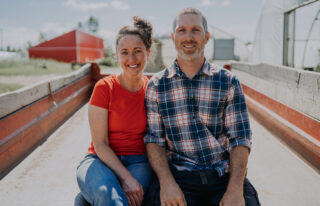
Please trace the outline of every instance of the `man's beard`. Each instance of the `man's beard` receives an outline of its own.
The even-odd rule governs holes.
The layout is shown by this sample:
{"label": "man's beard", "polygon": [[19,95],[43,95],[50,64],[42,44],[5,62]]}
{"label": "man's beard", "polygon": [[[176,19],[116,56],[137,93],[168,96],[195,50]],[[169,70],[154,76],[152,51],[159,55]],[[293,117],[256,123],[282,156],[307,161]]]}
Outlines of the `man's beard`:
{"label": "man's beard", "polygon": [[[199,46],[197,42],[183,42],[180,47],[176,47],[178,55],[181,59],[190,61],[195,60],[199,58],[203,55],[204,51],[201,52],[201,48],[199,48]],[[196,48],[195,49],[193,52],[194,53],[186,53],[184,49],[183,50],[184,44],[188,44],[186,43],[193,43]]]}
{"label": "man's beard", "polygon": [[181,59],[185,60],[189,60],[189,61],[197,59],[201,57],[203,53],[203,52],[200,51],[200,49],[196,49],[193,53],[187,54],[185,53],[183,49],[179,50],[178,48],[178,55]]}

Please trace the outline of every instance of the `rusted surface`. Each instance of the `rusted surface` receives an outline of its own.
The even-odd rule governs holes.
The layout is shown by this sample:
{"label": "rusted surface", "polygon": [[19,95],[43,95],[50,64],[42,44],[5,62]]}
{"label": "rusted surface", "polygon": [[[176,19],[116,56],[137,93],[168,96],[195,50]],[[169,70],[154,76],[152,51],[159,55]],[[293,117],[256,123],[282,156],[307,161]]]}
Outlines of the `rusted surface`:
{"label": "rusted surface", "polygon": [[[4,129],[0,129],[0,178],[2,177],[36,147],[45,140],[48,135],[50,134],[81,106],[87,102],[92,90],[92,86],[91,75],[87,75],[79,80],[68,85],[53,93],[53,97],[47,96],[23,108],[0,120],[0,127]],[[53,99],[56,101],[57,105],[53,105]]]}
{"label": "rusted surface", "polygon": [[[300,118],[301,124],[300,126],[308,122],[314,125],[320,124],[317,122],[313,122],[313,120],[296,111],[295,111],[288,107],[250,88],[242,84],[245,94],[250,97],[246,99],[248,108],[250,112],[257,120],[261,124],[276,136],[284,142],[292,149],[304,159],[320,174],[320,147],[314,142],[318,142],[319,137],[315,136],[309,138],[317,138],[313,141],[312,141],[302,134],[297,132],[290,124],[293,124],[297,122],[296,118]],[[308,133],[315,134],[319,133],[319,129],[317,131],[309,131]],[[271,115],[271,113],[275,113],[277,115]],[[285,118],[284,122],[281,118]],[[317,128],[312,128],[315,130]]]}
{"label": "rusted surface", "polygon": [[320,141],[320,121],[311,118],[304,114],[293,109],[288,106],[277,101],[249,87],[244,84],[242,84],[245,94],[249,96],[262,105],[267,108],[274,112],[294,125],[310,135]]}

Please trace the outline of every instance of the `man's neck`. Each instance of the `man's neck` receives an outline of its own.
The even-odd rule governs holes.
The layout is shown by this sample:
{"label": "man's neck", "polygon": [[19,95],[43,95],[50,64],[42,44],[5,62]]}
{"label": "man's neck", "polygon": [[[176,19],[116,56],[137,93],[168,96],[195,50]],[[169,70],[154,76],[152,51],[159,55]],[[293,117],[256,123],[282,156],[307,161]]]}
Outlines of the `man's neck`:
{"label": "man's neck", "polygon": [[188,78],[192,79],[201,69],[204,63],[205,59],[203,56],[203,58],[199,58],[195,60],[185,60],[178,57],[177,58],[177,62],[181,70],[185,73]]}

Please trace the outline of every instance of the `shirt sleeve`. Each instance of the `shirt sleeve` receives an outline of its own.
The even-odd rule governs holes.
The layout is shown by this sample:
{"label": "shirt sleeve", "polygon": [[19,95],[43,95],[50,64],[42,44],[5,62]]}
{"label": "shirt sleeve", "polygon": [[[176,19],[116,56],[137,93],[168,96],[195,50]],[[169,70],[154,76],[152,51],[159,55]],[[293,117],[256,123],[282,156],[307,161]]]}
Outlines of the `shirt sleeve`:
{"label": "shirt sleeve", "polygon": [[155,143],[161,146],[165,146],[165,135],[164,128],[159,109],[157,98],[157,92],[154,84],[152,80],[150,80],[147,86],[146,91],[145,100],[147,116],[147,131],[144,139],[145,143],[145,144],[150,143]]}
{"label": "shirt sleeve", "polygon": [[90,99],[89,104],[92,105],[96,106],[106,109],[110,108],[109,107],[110,93],[110,87],[104,79],[101,79],[96,83],[92,94]]}
{"label": "shirt sleeve", "polygon": [[238,146],[245,146],[251,149],[251,132],[248,113],[244,95],[242,89],[240,82],[236,76],[231,76],[231,86],[228,92],[227,100],[227,104],[225,109],[224,122],[225,126],[225,130],[229,139],[231,148]]}

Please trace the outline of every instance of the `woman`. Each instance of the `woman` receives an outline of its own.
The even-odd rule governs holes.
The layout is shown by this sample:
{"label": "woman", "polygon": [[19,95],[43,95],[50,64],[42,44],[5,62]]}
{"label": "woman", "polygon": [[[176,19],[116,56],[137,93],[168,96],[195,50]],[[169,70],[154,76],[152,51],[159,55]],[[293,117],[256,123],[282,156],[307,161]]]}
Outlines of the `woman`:
{"label": "woman", "polygon": [[147,160],[143,139],[146,129],[146,114],[144,104],[144,98],[147,81],[147,77],[143,76],[144,67],[149,57],[152,40],[152,25],[145,20],[139,17],[134,17],[134,27],[128,26],[122,28],[119,33],[116,42],[116,55],[119,63],[123,70],[121,74],[108,76],[102,79],[97,82],[90,100],[88,113],[92,139],[91,145],[88,150],[88,153],[77,168],[77,180],[83,197],[92,205],[121,205],[140,206],[143,200],[143,196],[147,189],[152,177],[152,170]]}

